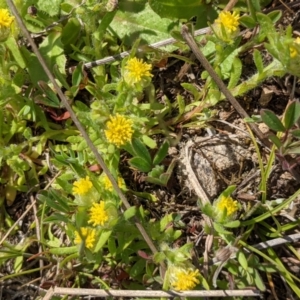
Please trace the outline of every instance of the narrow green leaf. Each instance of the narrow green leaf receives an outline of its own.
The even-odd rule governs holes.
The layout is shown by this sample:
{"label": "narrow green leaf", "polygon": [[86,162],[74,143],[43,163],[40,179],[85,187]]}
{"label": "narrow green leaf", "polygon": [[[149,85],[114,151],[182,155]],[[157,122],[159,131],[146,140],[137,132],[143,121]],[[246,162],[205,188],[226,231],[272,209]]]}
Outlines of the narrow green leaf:
{"label": "narrow green leaf", "polygon": [[254,63],[255,63],[257,69],[259,74],[262,74],[264,70],[263,60],[261,54],[259,53],[261,52],[256,49],[254,49],[253,54]]}
{"label": "narrow green leaf", "polygon": [[286,129],[290,129],[291,128],[295,125],[298,120],[300,116],[300,103],[295,101],[293,101],[289,103],[285,113],[284,116],[283,123]]}
{"label": "narrow green leaf", "polygon": [[228,222],[223,224],[225,226],[223,227],[232,228],[238,228],[240,226],[240,222],[239,220],[235,220],[235,221]]}
{"label": "narrow green leaf", "polygon": [[142,172],[147,172],[151,171],[152,167],[150,163],[144,159],[140,157],[135,157],[131,159],[130,158],[129,163],[130,165],[135,168]]}
{"label": "narrow green leaf", "polygon": [[257,24],[257,22],[252,17],[248,16],[242,16],[239,20],[240,24],[247,28],[251,29],[254,28]]}
{"label": "narrow green leaf", "polygon": [[153,149],[157,148],[157,144],[155,140],[146,135],[143,135],[142,138],[142,140],[146,146],[147,146],[151,149]]}
{"label": "narrow green leaf", "polygon": [[248,267],[248,263],[245,255],[240,249],[237,253],[237,258],[240,264],[245,271],[247,271]]}
{"label": "narrow green leaf", "polygon": [[271,19],[273,23],[275,23],[280,20],[282,16],[282,12],[280,10],[276,10],[274,11],[273,11],[267,14],[267,16]]}
{"label": "narrow green leaf", "polygon": [[240,59],[236,57],[233,60],[232,68],[230,74],[230,79],[228,85],[228,89],[234,88],[236,86],[240,79],[242,71],[242,64]]}
{"label": "narrow green leaf", "polygon": [[49,251],[51,254],[59,255],[63,255],[75,253],[78,251],[78,247],[76,246],[73,246],[69,247],[62,247],[54,248],[50,248]]}
{"label": "narrow green leaf", "polygon": [[63,27],[61,35],[61,41],[64,46],[71,49],[70,45],[72,44],[76,44],[76,42],[78,39],[80,35],[81,29],[82,31],[82,26],[78,18],[70,18],[69,20],[68,18],[67,24]]}
{"label": "narrow green leaf", "polygon": [[271,129],[277,132],[283,132],[285,131],[285,127],[284,126],[280,120],[272,111],[264,109],[265,110],[261,110],[261,116],[264,123]]}
{"label": "narrow green leaf", "polygon": [[295,137],[299,139],[300,139],[300,129],[296,129],[292,131],[291,130],[291,134]]}
{"label": "narrow green leaf", "polygon": [[50,88],[46,82],[42,81],[38,81],[38,84],[41,90],[45,93],[46,97],[40,98],[35,98],[35,100],[38,99],[38,101],[42,102],[44,105],[57,108],[61,107],[61,103],[55,92]]}
{"label": "narrow green leaf", "polygon": [[135,216],[137,212],[137,210],[136,206],[132,206],[124,212],[123,217],[124,215],[125,220],[127,220]]}
{"label": "narrow green leaf", "polygon": [[151,7],[159,16],[163,18],[180,19],[189,19],[197,15],[202,10],[206,7],[202,1],[196,0],[189,0],[188,2],[180,0],[149,0],[149,3]]}
{"label": "narrow green leaf", "polygon": [[83,74],[83,62],[80,62],[76,67],[72,75],[72,86],[78,87],[80,84],[82,80],[84,75]]}
{"label": "narrow green leaf", "polygon": [[57,65],[56,64],[53,68],[53,72],[55,76],[55,77],[61,84],[64,88],[69,89],[70,87],[66,80],[66,75],[60,72],[60,71]]}
{"label": "narrow green leaf", "polygon": [[94,252],[98,252],[99,250],[103,248],[103,247],[106,243],[112,233],[112,230],[102,230],[100,236],[100,237],[98,241],[94,250]]}
{"label": "narrow green leaf", "polygon": [[278,149],[282,146],[282,143],[279,138],[275,135],[270,135],[269,138],[275,145]]}
{"label": "narrow green leaf", "polygon": [[255,284],[258,289],[263,292],[266,291],[266,287],[259,273],[255,268],[254,270],[254,274],[253,276]]}
{"label": "narrow green leaf", "polygon": [[[151,156],[150,156],[149,152],[146,147],[139,139],[135,138],[132,141],[132,147],[136,155],[137,156],[144,159],[148,164],[149,165],[151,166],[152,164]],[[149,172],[150,170],[146,171]]]}
{"label": "narrow green leaf", "polygon": [[165,141],[161,146],[157,153],[156,154],[153,160],[153,164],[156,165],[157,165],[165,158],[168,153],[169,146],[169,142],[167,141]]}

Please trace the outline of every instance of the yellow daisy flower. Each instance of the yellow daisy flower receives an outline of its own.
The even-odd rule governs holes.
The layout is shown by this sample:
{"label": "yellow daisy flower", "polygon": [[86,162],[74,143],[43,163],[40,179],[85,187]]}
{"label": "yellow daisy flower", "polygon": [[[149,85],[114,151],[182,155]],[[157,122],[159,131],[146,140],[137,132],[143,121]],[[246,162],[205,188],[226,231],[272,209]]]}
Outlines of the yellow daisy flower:
{"label": "yellow daisy flower", "polygon": [[87,178],[82,178],[77,181],[73,183],[73,194],[81,195],[81,196],[86,194],[90,191],[93,186],[93,185],[88,176],[85,177]]}
{"label": "yellow daisy flower", "polygon": [[100,203],[94,203],[91,209],[90,210],[90,217],[88,223],[93,225],[94,226],[98,226],[98,225],[102,226],[106,223],[109,218],[109,216],[106,210],[105,209],[105,205],[104,201],[100,201]]}
{"label": "yellow daisy flower", "polygon": [[[113,191],[113,187],[111,182],[107,176],[105,175],[103,179],[104,187],[105,189],[109,191]],[[118,185],[120,188],[124,188],[124,183],[122,178],[120,177],[118,177],[118,181],[117,179]]]}
{"label": "yellow daisy flower", "polygon": [[110,121],[107,122],[107,130],[105,130],[105,134],[107,139],[110,143],[114,144],[118,147],[119,147],[125,144],[131,140],[133,132],[133,127],[132,129],[133,121],[129,119],[128,119],[124,116],[117,114],[114,116],[110,116]]}
{"label": "yellow daisy flower", "polygon": [[145,63],[141,60],[138,59],[134,57],[134,58],[129,58],[125,67],[125,79],[128,83],[133,84],[140,82],[144,79],[148,77],[149,78],[153,76],[150,72],[152,68],[153,67],[149,64]]}
{"label": "yellow daisy flower", "polygon": [[80,227],[80,232],[76,231],[75,234],[74,244],[81,244],[84,239],[85,245],[89,250],[93,249],[95,241],[96,230],[91,228],[86,227],[82,227],[81,229]]}
{"label": "yellow daisy flower", "polygon": [[215,23],[220,25],[221,27],[221,23],[224,27],[226,32],[231,34],[232,33],[236,32],[238,30],[239,22],[239,14],[236,12],[231,13],[228,11],[222,11],[219,15],[215,22]]}
{"label": "yellow daisy flower", "polygon": [[233,200],[231,197],[228,197],[222,196],[221,199],[216,202],[216,207],[218,211],[219,212],[223,214],[223,213],[226,208],[226,215],[228,216],[232,216],[236,211],[237,213],[238,207],[238,202]]}
{"label": "yellow daisy flower", "polygon": [[[292,44],[289,48],[290,52],[290,56],[291,58],[295,58],[298,54],[298,52],[296,48],[296,46],[295,48]],[[299,44],[300,44],[300,37],[297,37],[294,41],[294,43]]]}
{"label": "yellow daisy flower", "polygon": [[170,275],[171,280],[171,284],[174,289],[179,291],[190,290],[195,289],[196,285],[200,283],[199,276],[200,274],[198,269],[196,269],[190,268],[186,269],[182,267],[175,267],[171,274]]}
{"label": "yellow daisy flower", "polygon": [[8,10],[6,9],[0,9],[0,28],[2,27],[6,27],[6,28],[10,27],[10,26],[14,19],[14,17],[10,15]]}

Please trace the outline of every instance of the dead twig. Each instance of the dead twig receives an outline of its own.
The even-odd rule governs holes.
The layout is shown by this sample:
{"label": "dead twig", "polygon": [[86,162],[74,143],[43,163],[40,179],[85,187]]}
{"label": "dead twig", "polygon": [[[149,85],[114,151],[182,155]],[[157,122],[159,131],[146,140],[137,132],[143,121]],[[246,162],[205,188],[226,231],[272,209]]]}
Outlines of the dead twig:
{"label": "dead twig", "polygon": [[[240,115],[243,118],[249,118],[249,115],[247,113],[238,102],[212,67],[197,45],[193,37],[190,33],[187,26],[183,24],[181,33],[183,37],[195,55],[198,60],[200,61],[204,68],[209,74],[215,82],[221,91]],[[269,147],[270,143],[264,135],[254,123],[249,123],[252,129],[256,134],[263,144]]]}

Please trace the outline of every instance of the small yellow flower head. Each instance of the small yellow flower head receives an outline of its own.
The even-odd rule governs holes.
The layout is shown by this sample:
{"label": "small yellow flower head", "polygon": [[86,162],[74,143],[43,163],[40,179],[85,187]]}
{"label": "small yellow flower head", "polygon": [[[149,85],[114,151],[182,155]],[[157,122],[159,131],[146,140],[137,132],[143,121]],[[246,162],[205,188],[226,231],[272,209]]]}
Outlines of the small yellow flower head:
{"label": "small yellow flower head", "polygon": [[145,63],[141,60],[138,59],[134,57],[134,58],[129,58],[125,67],[125,79],[129,84],[133,84],[138,83],[145,79],[152,77],[152,75],[150,72],[152,68],[153,67],[149,64]]}
{"label": "small yellow flower head", "polygon": [[[104,187],[107,190],[111,192],[112,190],[113,192],[113,187],[111,182],[107,176],[105,175],[103,179]],[[118,185],[121,189],[125,187],[123,179],[120,177],[118,177]]]}
{"label": "small yellow flower head", "polygon": [[222,11],[219,15],[218,19],[214,22],[217,24],[223,25],[227,33],[233,33],[237,31],[238,30],[239,22],[239,16],[237,12],[230,13],[229,11]]}
{"label": "small yellow flower head", "polygon": [[[290,52],[290,56],[291,58],[295,58],[298,54],[297,48],[292,45],[289,47]],[[293,42],[296,44],[300,44],[300,37],[297,37]]]}
{"label": "small yellow flower head", "polygon": [[100,201],[100,203],[94,203],[91,209],[90,210],[90,217],[88,223],[93,225],[94,226],[99,226],[97,225],[103,226],[108,221],[109,217],[109,216],[105,208],[105,204],[104,201]]}
{"label": "small yellow flower head", "polygon": [[223,213],[226,208],[226,216],[229,217],[233,215],[238,209],[238,203],[239,202],[235,201],[230,197],[221,196],[221,199],[216,202],[216,205],[217,211],[223,214]]}
{"label": "small yellow flower head", "polygon": [[200,274],[198,269],[190,268],[186,269],[182,267],[173,267],[171,271],[172,273],[170,274],[171,282],[172,287],[176,290],[181,291],[194,289],[200,282],[199,278]]}
{"label": "small yellow flower head", "polygon": [[110,143],[114,144],[118,147],[119,147],[125,144],[131,140],[133,132],[133,127],[132,129],[133,124],[132,120],[128,119],[124,116],[117,114],[115,115],[117,116],[110,116],[110,121],[107,122],[107,130],[105,130],[105,134],[107,139]]}
{"label": "small yellow flower head", "polygon": [[9,11],[6,9],[0,9],[0,28],[4,27],[6,28],[10,27],[10,26],[14,19],[14,17],[10,16]]}
{"label": "small yellow flower head", "polygon": [[73,194],[76,195],[76,194],[81,196],[84,195],[85,195],[92,189],[93,185],[88,176],[85,177],[87,178],[82,178],[77,181],[73,183]]}
{"label": "small yellow flower head", "polygon": [[86,247],[91,250],[94,246],[96,233],[96,230],[91,228],[86,227],[82,227],[81,229],[80,227],[80,232],[76,231],[75,234],[75,238],[74,240],[75,244],[81,244],[84,239],[85,245]]}

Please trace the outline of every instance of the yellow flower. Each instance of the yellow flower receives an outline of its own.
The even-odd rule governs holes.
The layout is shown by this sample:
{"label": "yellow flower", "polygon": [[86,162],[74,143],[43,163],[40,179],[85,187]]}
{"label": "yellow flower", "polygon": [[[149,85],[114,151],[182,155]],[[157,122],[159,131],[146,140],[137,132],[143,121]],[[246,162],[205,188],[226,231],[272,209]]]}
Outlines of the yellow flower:
{"label": "yellow flower", "polygon": [[[298,52],[296,48],[296,46],[295,48],[292,44],[289,48],[290,52],[290,56],[291,58],[295,58],[298,54]],[[294,43],[299,44],[300,44],[300,37],[297,37],[294,41]]]}
{"label": "yellow flower", "polygon": [[125,144],[129,141],[130,141],[133,133],[133,129],[132,127],[133,123],[132,120],[128,119],[125,117],[118,114],[115,115],[117,116],[110,116],[110,121],[107,122],[107,130],[105,130],[105,134],[109,142],[114,144],[118,147],[119,147]]}
{"label": "yellow flower", "polygon": [[216,24],[223,25],[226,32],[230,33],[230,34],[235,32],[238,30],[239,22],[239,14],[236,12],[231,13],[228,11],[222,11],[219,15],[218,19],[215,22]]}
{"label": "yellow flower", "polygon": [[90,210],[90,218],[88,222],[88,223],[92,223],[93,227],[94,226],[100,225],[103,226],[108,219],[109,217],[105,209],[105,205],[104,201],[100,201],[100,203],[94,203],[91,209]]}
{"label": "yellow flower", "polygon": [[73,183],[73,194],[84,195],[88,193],[91,189],[94,186],[87,175],[86,178],[82,178],[77,181]]}
{"label": "yellow flower", "polygon": [[[103,183],[104,181],[104,188],[109,191],[112,191],[113,189],[112,183],[111,182],[107,176],[104,176]],[[124,188],[124,183],[122,178],[120,177],[118,177],[118,185],[120,188]]]}
{"label": "yellow flower", "polygon": [[228,197],[222,196],[220,200],[217,201],[216,206],[216,207],[219,212],[223,213],[226,208],[226,216],[230,216],[234,214],[238,209],[238,202],[233,200],[231,197]]}
{"label": "yellow flower", "polygon": [[169,274],[171,275],[171,281],[172,287],[176,290],[177,290],[181,291],[195,289],[196,285],[200,283],[199,279],[199,275],[200,275],[199,271],[197,268],[196,270],[192,268],[185,269],[181,267],[177,267],[179,268],[174,268],[173,274]]}
{"label": "yellow flower", "polygon": [[75,244],[81,244],[84,239],[85,245],[88,249],[93,249],[95,241],[96,230],[91,228],[86,227],[82,227],[81,229],[80,227],[80,232],[76,231],[75,234],[75,238],[74,240]]}
{"label": "yellow flower", "polygon": [[6,9],[0,9],[0,28],[2,27],[6,27],[6,28],[10,27],[10,26],[14,19],[14,17],[10,16],[9,11]]}
{"label": "yellow flower", "polygon": [[152,77],[152,74],[148,71],[151,71],[152,67],[150,64],[145,63],[141,60],[138,59],[134,57],[134,58],[129,58],[125,67],[126,72],[125,73],[125,79],[128,83],[132,84],[140,82],[143,78]]}

